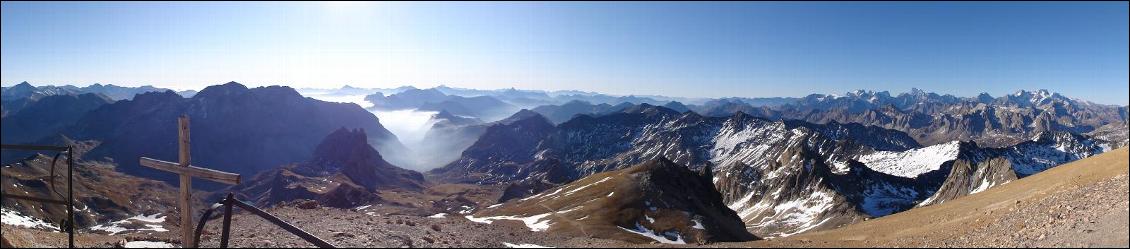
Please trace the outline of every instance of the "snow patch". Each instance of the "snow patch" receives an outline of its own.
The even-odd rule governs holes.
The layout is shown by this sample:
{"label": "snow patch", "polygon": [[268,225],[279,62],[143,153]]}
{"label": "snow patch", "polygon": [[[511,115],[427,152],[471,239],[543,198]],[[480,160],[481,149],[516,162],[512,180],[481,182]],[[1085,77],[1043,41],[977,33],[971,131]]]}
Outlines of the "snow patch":
{"label": "snow patch", "polygon": [[860,156],[857,160],[871,169],[887,174],[907,178],[913,178],[925,173],[937,170],[946,162],[956,160],[960,147],[960,141],[953,142],[900,152],[880,151],[867,155]]}
{"label": "snow patch", "polygon": [[995,184],[991,182],[986,178],[987,179],[983,179],[982,183],[976,188],[972,190],[971,190],[970,194],[975,194],[983,191],[995,185]]}
{"label": "snow patch", "polygon": [[502,244],[508,248],[552,248],[554,247],[550,247],[533,244],[513,244],[506,242],[502,242]]}
{"label": "snow patch", "polygon": [[694,229],[705,230],[705,228],[702,223],[698,220],[696,220],[692,219],[693,223],[694,221],[694,226],[691,227]]}
{"label": "snow patch", "polygon": [[124,244],[123,248],[176,248],[176,246],[170,243],[165,242],[153,241],[129,241]]}
{"label": "snow patch", "polygon": [[[641,225],[642,224],[637,223],[635,229],[630,229],[622,227],[617,227],[625,231],[636,234],[650,238],[658,242],[666,244],[686,244],[681,237],[677,232],[666,232],[662,234],[656,232]],[[674,239],[668,238],[668,236],[674,237]]]}
{"label": "snow patch", "polygon": [[[139,215],[125,219],[104,224],[96,225],[90,228],[93,231],[102,231],[110,233],[110,235],[115,235],[124,232],[155,231],[153,232],[164,232],[169,231],[160,224],[165,222],[166,216],[158,216],[162,214],[158,213],[149,216]],[[124,224],[131,223],[134,221],[145,223],[158,223],[156,224],[145,224],[143,228],[130,229],[121,226]]]}
{"label": "snow patch", "polygon": [[38,229],[45,229],[53,231],[59,231],[56,225],[28,216],[21,215],[19,212],[12,210],[4,209],[0,209],[0,220],[4,224],[22,227]]}
{"label": "snow patch", "polygon": [[492,224],[496,220],[511,220],[523,222],[531,231],[538,232],[547,230],[550,226],[550,219],[543,219],[551,214],[550,213],[546,213],[544,214],[536,215],[528,217],[508,216],[500,216],[476,218],[471,215],[465,216],[465,218],[473,222],[488,224]]}

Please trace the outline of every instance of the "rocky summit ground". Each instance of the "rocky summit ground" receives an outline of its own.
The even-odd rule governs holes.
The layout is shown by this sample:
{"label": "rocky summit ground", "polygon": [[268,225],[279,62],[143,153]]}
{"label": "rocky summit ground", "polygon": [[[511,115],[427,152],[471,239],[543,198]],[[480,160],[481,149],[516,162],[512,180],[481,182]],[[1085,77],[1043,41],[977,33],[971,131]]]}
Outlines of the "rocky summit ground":
{"label": "rocky summit ground", "polygon": [[[372,206],[349,209],[318,207],[282,206],[265,210],[337,247],[415,248],[420,247],[480,247],[493,248],[511,245],[534,245],[553,246],[570,245],[578,247],[588,247],[596,243],[607,244],[623,243],[596,239],[578,239],[541,232],[533,232],[521,222],[502,221],[486,224],[473,222],[462,216],[447,214],[424,216],[399,212],[401,208],[378,206]],[[313,245],[251,214],[243,213],[233,216],[230,247],[312,247]],[[201,247],[219,247],[220,220],[213,220],[207,226]]]}

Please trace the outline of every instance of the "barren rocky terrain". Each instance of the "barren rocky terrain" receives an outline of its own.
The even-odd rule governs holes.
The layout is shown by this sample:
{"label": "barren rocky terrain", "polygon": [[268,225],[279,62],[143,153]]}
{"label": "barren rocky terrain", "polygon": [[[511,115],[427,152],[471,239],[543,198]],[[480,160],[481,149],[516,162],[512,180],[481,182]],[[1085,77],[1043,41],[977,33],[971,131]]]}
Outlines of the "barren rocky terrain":
{"label": "barren rocky terrain", "polygon": [[[1130,196],[1127,169],[1128,152],[1125,148],[1068,164],[976,194],[836,229],[762,241],[685,246],[731,247],[1128,247],[1128,203]],[[565,236],[544,232],[532,232],[523,222],[500,220],[487,225],[466,219],[453,205],[462,202],[449,202],[466,186],[450,185],[432,188],[427,198],[402,197],[417,200],[416,206],[432,205],[431,210],[416,207],[379,205],[346,209],[288,203],[265,210],[339,247],[499,247],[533,245],[559,247],[647,247],[680,245],[636,244],[612,240]],[[311,245],[251,214],[239,212],[233,218],[231,247],[307,247]],[[177,228],[170,224],[168,232],[109,235],[81,233],[76,240],[81,247],[113,247],[125,245],[125,241],[163,241],[179,243],[175,236]],[[3,233],[8,242],[17,247],[65,247],[65,234],[3,225]],[[201,244],[206,247],[218,246],[220,220],[211,220]],[[480,189],[481,194],[467,198],[476,209],[497,194]]]}

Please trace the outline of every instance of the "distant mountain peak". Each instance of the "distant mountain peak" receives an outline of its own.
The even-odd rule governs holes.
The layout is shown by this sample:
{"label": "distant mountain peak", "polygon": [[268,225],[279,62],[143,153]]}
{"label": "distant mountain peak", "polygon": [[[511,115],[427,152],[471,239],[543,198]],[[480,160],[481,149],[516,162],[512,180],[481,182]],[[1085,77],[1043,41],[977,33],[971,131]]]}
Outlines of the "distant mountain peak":
{"label": "distant mountain peak", "polygon": [[642,104],[637,105],[627,108],[622,111],[624,113],[634,113],[654,115],[661,114],[677,114],[679,113],[671,109],[665,107],[657,106],[645,103],[640,103]]}
{"label": "distant mountain peak", "polygon": [[31,92],[36,90],[37,88],[34,86],[25,81],[6,89],[9,91],[20,92]]}
{"label": "distant mountain peak", "polygon": [[441,110],[436,114],[433,115],[433,119],[438,118],[452,118],[456,116],[452,114],[445,109],[444,109],[442,110]]}
{"label": "distant mountain peak", "polygon": [[545,117],[538,113],[527,109],[522,109],[514,114],[498,122],[505,124],[508,124],[526,120],[535,119],[540,119],[547,123],[551,124]]}
{"label": "distant mountain peak", "polygon": [[689,111],[689,107],[679,102],[675,101],[670,101],[663,105],[663,107],[673,110],[677,112],[681,113]]}
{"label": "distant mountain peak", "polygon": [[250,90],[247,87],[239,83],[233,81],[221,85],[217,85],[209,86],[199,91],[194,97],[199,97],[204,98],[216,96],[221,96],[246,93]]}

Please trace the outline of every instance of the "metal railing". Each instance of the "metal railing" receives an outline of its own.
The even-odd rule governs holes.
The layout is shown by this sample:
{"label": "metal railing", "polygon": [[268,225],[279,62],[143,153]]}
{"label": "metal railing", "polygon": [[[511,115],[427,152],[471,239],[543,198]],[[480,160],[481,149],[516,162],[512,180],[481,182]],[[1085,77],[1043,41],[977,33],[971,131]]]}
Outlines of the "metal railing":
{"label": "metal railing", "polygon": [[[68,248],[74,248],[74,229],[75,225],[74,214],[73,181],[73,169],[74,164],[72,147],[35,145],[24,145],[0,144],[0,150],[38,151],[55,151],[59,153],[66,153],[67,157],[66,161],[68,174],[67,175],[67,187],[66,200],[60,200],[13,194],[0,192],[0,199],[7,198],[24,200],[49,204],[67,205],[67,217],[60,224],[60,230],[65,230],[68,234]],[[54,175],[52,174],[49,180],[52,182],[51,191],[54,191]],[[54,168],[52,164],[52,172]]]}
{"label": "metal railing", "polygon": [[213,218],[212,216],[213,212],[220,208],[224,209],[220,244],[220,248],[228,248],[230,237],[230,226],[233,207],[237,207],[250,212],[291,233],[316,246],[323,248],[336,248],[333,245],[268,213],[246,202],[236,199],[233,194],[229,193],[225,199],[205,211],[197,225],[194,235],[194,244],[199,245],[200,240],[202,233],[207,221]]}

